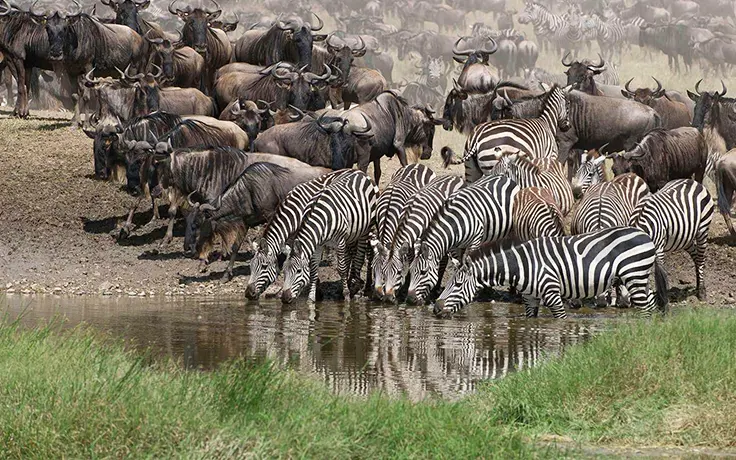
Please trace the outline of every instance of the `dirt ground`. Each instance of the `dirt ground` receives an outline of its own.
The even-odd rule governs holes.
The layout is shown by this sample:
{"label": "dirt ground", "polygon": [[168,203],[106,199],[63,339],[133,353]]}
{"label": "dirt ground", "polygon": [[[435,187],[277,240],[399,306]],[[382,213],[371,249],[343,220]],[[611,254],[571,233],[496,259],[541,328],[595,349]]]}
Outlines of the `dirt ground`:
{"label": "dirt ground", "polygon": [[[68,114],[35,112],[30,120],[8,119],[9,109],[0,109],[0,288],[10,293],[42,293],[92,295],[199,295],[243,293],[247,282],[247,253],[239,256],[233,281],[226,283],[219,281],[227,263],[215,262],[207,273],[199,273],[199,262],[184,257],[182,248],[183,225],[175,226],[175,239],[170,245],[158,251],[158,244],[165,232],[166,221],[162,220],[148,227],[138,227],[129,238],[118,242],[109,235],[125,217],[134,200],[116,183],[93,179],[92,142],[81,131],[69,129]],[[712,224],[706,276],[710,300],[713,304],[736,303],[736,286],[733,281],[736,264],[736,242],[730,238],[720,216],[716,216]],[[673,300],[684,300],[694,294],[694,270],[687,254],[676,254],[667,259]],[[450,144],[456,151],[462,151],[463,139],[456,134],[438,130],[435,142],[435,156],[428,162],[438,174],[462,174],[462,165],[446,171],[441,168],[438,152],[441,146]],[[384,159],[382,182],[386,182],[399,165],[395,159]],[[150,205],[145,205],[135,216],[135,224],[142,225],[151,219]],[[338,280],[337,274],[329,268],[324,268],[320,278],[327,281]],[[163,206],[160,215],[167,215]]]}

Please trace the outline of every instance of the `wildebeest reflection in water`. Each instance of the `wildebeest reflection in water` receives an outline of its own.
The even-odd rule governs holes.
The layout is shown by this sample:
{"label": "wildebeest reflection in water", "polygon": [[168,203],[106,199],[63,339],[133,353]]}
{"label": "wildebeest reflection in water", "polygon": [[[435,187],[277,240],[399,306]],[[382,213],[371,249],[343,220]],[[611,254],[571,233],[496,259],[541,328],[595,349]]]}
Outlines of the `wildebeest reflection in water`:
{"label": "wildebeest reflection in water", "polygon": [[303,303],[286,309],[278,300],[243,304],[242,298],[192,299],[28,297],[10,296],[8,300],[11,321],[27,307],[22,323],[30,327],[57,317],[63,318],[65,327],[72,327],[82,322],[132,343],[137,347],[150,349],[154,355],[176,359],[188,368],[208,370],[225,360],[240,356],[250,359],[267,359],[310,375],[319,375],[333,391],[363,395],[379,390],[389,395],[405,394],[414,400],[432,396],[454,398],[472,391],[481,380],[501,377],[510,372],[537,364],[548,356],[557,354],[569,345],[580,342],[611,325],[609,319],[617,317],[617,310],[605,309],[578,315],[574,321],[556,321],[550,318],[525,318],[522,306],[499,303],[493,304],[476,303],[452,321],[436,319],[428,309],[377,306],[359,302],[348,305],[324,302],[311,309]]}

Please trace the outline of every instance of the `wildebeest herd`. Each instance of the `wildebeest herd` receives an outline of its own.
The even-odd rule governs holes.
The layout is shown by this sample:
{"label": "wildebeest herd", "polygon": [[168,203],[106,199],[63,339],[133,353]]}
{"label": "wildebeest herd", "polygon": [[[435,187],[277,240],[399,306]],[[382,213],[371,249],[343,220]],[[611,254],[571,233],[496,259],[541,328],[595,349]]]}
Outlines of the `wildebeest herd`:
{"label": "wildebeest herd", "polygon": [[[325,246],[333,249],[345,299],[359,295],[420,305],[433,300],[436,315],[451,314],[469,303],[481,288],[505,285],[522,296],[528,316],[536,316],[542,304],[556,317],[565,317],[565,301],[597,298],[607,304],[628,304],[648,314],[669,304],[664,253],[685,249],[694,261],[699,299],[705,299],[705,253],[715,200],[701,183],[706,176],[716,183],[717,205],[732,234],[736,234],[730,215],[736,177],[736,100],[728,97],[725,83],[719,91],[701,90],[702,79],[683,95],[652,78],[653,87],[633,87],[633,78],[620,87],[618,60],[632,45],[666,54],[672,72],[692,72],[696,61],[705,75],[723,76],[736,61],[734,21],[723,21],[724,2],[595,0],[528,2],[520,13],[506,7],[505,0],[398,1],[394,3],[341,1],[324,6],[268,0],[251,11],[231,10],[240,17],[228,22],[217,0],[203,6],[175,0],[154,14],[155,22],[142,17],[151,0],[101,0],[116,16],[105,20],[74,0],[71,9],[45,9],[36,2],[24,7],[0,0],[0,71],[4,72],[8,100],[17,81],[14,115],[25,119],[41,88],[53,81],[74,113],[73,121],[93,140],[94,174],[101,179],[121,180],[138,200],[114,235],[125,239],[133,230],[133,216],[144,200],[150,200],[158,220],[157,198],[168,198],[168,228],[161,246],[170,244],[180,210],[185,218],[184,252],[208,264],[215,255],[229,256],[228,281],[249,229],[265,226],[253,241],[247,297],[258,298],[283,270],[282,300],[289,303],[304,293],[314,302],[318,297],[318,270]],[[444,163],[464,163],[465,178],[437,174],[425,165],[409,162],[409,150],[423,160],[431,158],[437,125],[467,135],[462,157],[442,147]],[[417,81],[393,81],[394,56],[418,69]],[[381,158],[395,156],[402,166],[380,191]],[[559,58],[560,74],[536,67],[540,51]],[[499,26],[465,22],[469,12],[493,13]],[[535,41],[514,28],[514,20],[533,29]],[[329,33],[318,11],[328,10],[335,29]],[[577,58],[595,43],[600,51],[594,59]],[[235,40],[229,36],[244,17],[247,29]],[[416,30],[416,22],[435,22],[438,31]],[[263,11],[291,11],[276,17],[263,17]],[[442,290],[446,267],[453,272]],[[457,75],[451,60],[463,65]],[[607,159],[615,178],[606,175]]]}

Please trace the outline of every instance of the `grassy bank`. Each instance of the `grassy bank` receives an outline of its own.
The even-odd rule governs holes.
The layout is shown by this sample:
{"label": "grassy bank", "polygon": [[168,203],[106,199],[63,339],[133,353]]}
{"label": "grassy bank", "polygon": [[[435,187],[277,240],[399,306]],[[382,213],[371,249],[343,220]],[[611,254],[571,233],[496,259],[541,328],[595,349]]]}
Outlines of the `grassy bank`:
{"label": "grassy bank", "polygon": [[234,362],[212,373],[180,371],[175,365],[155,363],[84,331],[57,335],[52,328],[24,331],[14,326],[0,327],[0,457],[152,456],[229,457],[251,453],[258,456],[361,457],[479,457],[551,456],[560,453],[534,444],[536,435],[560,434],[582,442],[646,445],[704,445],[724,448],[736,444],[736,314],[704,310],[675,316],[664,321],[634,322],[571,350],[563,358],[485,386],[477,394],[457,402],[434,401],[416,404],[374,396],[368,400],[331,395],[321,383],[264,365]]}

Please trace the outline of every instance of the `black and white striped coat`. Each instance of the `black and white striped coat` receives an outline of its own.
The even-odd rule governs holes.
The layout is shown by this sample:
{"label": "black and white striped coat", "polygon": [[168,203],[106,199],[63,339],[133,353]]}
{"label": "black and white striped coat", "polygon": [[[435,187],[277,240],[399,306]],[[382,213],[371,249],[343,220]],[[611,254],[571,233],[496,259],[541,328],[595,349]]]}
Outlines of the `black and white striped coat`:
{"label": "black and white striped coat", "polygon": [[[360,174],[357,170],[345,169],[326,174],[320,177],[298,185],[285,197],[271,220],[267,225],[261,238],[252,243],[252,247],[254,254],[250,262],[250,274],[246,294],[250,298],[258,298],[264,290],[276,280],[279,271],[278,256],[282,252],[287,241],[291,239],[294,232],[298,229],[310,201],[334,181],[351,175]],[[319,261],[314,261],[314,269]]]}
{"label": "black and white striped coat", "polygon": [[415,256],[410,268],[411,278],[407,301],[416,304],[424,302],[427,298],[431,288],[438,284],[440,263],[450,251],[478,248],[482,243],[497,240],[508,236],[512,227],[512,218],[515,197],[519,191],[517,184],[511,179],[501,176],[486,176],[473,184],[462,189],[449,198],[435,215],[415,246]]}
{"label": "black and white striped coat", "polygon": [[546,189],[535,187],[522,188],[516,196],[513,212],[513,233],[517,241],[525,241],[542,237],[549,237],[564,236],[564,227],[563,216],[552,194]]}
{"label": "black and white striped coat", "polygon": [[415,195],[408,204],[389,249],[387,258],[385,258],[382,273],[384,284],[384,294],[387,300],[393,300],[397,291],[408,273],[410,264],[413,259],[415,244],[430,224],[433,218],[448,199],[463,187],[464,183],[460,177],[447,175],[435,178]]}
{"label": "black and white striped coat", "polygon": [[658,261],[661,265],[665,253],[681,250],[686,250],[694,261],[697,284],[697,294],[700,300],[706,300],[706,290],[704,277],[705,257],[709,227],[714,213],[714,205],[711,195],[703,185],[690,179],[682,179],[669,182],[660,190],[642,199],[634,211],[629,222],[630,226],[640,228],[650,236],[656,248]]}
{"label": "black and white striped coat", "polygon": [[315,196],[309,203],[300,225],[294,234],[294,241],[291,247],[286,246],[287,259],[284,264],[284,287],[282,293],[282,301],[289,302],[298,296],[305,286],[310,285],[310,301],[316,300],[316,272],[310,265],[313,260],[320,260],[312,257],[325,245],[336,246],[338,255],[338,270],[343,283],[343,290],[346,300],[350,298],[350,282],[359,275],[363,263],[364,251],[361,255],[361,244],[367,244],[368,234],[375,222],[376,203],[378,196],[378,188],[368,176],[360,172],[335,180]]}
{"label": "black and white striped coat", "polygon": [[656,249],[650,237],[643,231],[628,227],[620,227],[582,235],[565,237],[541,238],[518,244],[506,242],[488,244],[466,256],[462,265],[454,274],[434,306],[434,312],[438,315],[452,314],[467,305],[480,287],[510,286],[523,295],[528,318],[537,316],[540,303],[548,308],[557,319],[566,317],[562,299],[580,299],[593,298],[609,289],[615,279],[619,279],[630,292],[632,305],[649,314],[656,308],[655,297],[649,294],[648,281],[655,262]]}
{"label": "black and white striped coat", "polygon": [[475,127],[472,133],[466,141],[464,155],[466,181],[473,182],[483,175],[488,173],[504,154],[519,152],[533,159],[540,158],[557,158],[558,148],[556,137],[558,126],[563,130],[569,129],[570,125],[568,117],[567,96],[569,89],[553,86],[543,100],[541,116],[537,118],[499,120],[483,123]]}
{"label": "black and white striped coat", "polygon": [[493,176],[504,175],[515,181],[520,188],[535,187],[544,188],[551,192],[563,216],[568,214],[574,203],[574,198],[571,185],[567,178],[567,174],[563,165],[555,159],[550,158],[532,159],[525,155],[518,153],[505,154],[488,174]]}
{"label": "black and white striped coat", "polygon": [[434,171],[425,166],[414,163],[401,168],[395,173],[387,186],[378,198],[376,209],[376,230],[370,241],[374,253],[370,268],[373,272],[374,288],[375,293],[381,298],[384,294],[384,285],[383,268],[400,223],[413,197],[435,177]]}

